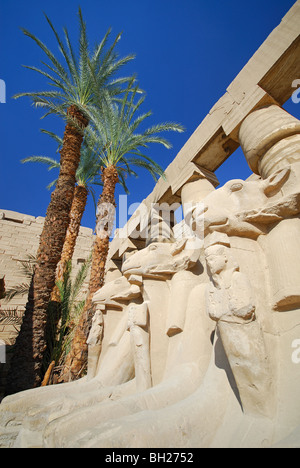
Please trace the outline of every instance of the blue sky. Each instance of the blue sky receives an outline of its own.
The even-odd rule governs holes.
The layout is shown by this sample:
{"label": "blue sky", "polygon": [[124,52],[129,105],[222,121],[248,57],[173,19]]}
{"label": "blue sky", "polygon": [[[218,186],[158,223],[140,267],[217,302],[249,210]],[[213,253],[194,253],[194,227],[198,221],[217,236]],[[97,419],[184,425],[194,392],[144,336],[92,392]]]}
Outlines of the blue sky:
{"label": "blue sky", "polygon": [[[218,99],[224,94],[227,87],[293,4],[295,0],[253,0],[246,2],[235,0],[86,0],[81,3],[91,45],[100,40],[110,26],[114,37],[123,30],[122,40],[117,44],[120,54],[136,53],[136,59],[122,71],[124,75],[137,74],[141,87],[148,93],[143,110],[152,110],[153,114],[148,124],[170,121],[180,122],[186,129],[185,134],[167,134],[174,147],[170,150],[154,145],[149,148],[149,155],[166,168]],[[25,69],[21,65],[39,66],[44,57],[34,42],[20,32],[20,27],[26,28],[46,43],[53,52],[59,54],[55,40],[43,14],[43,10],[49,16],[59,32],[65,25],[76,42],[78,29],[77,13],[79,4],[78,0],[0,0],[0,78],[6,82],[7,102],[0,105],[0,207],[36,216],[45,216],[51,193],[45,189],[54,176],[42,165],[21,164],[20,159],[33,155],[55,156],[56,144],[38,130],[42,128],[63,134],[64,123],[52,116],[40,121],[41,112],[33,108],[27,98],[16,100],[10,99],[15,93],[48,89],[45,79],[32,71]],[[239,149],[217,172],[221,185],[231,178],[245,178],[251,174],[242,153]],[[141,169],[138,179],[132,178],[127,181],[130,191],[128,204],[140,202],[153,190],[154,180]],[[90,197],[82,225],[94,228],[95,220],[94,205]],[[300,106],[289,101],[284,108],[300,119]],[[117,194],[123,194],[119,188]]]}

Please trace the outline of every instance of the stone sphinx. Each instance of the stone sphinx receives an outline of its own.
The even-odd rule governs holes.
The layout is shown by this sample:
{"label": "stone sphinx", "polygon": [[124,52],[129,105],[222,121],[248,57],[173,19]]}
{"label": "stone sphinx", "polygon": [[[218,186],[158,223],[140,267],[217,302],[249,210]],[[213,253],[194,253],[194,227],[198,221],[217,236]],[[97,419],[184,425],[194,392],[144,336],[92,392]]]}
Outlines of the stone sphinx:
{"label": "stone sphinx", "polygon": [[216,231],[225,233],[229,235],[235,235],[256,240],[258,237],[267,233],[267,226],[282,220],[286,214],[296,215],[300,212],[299,203],[299,192],[287,197],[286,200],[276,197],[287,181],[292,168],[288,168],[279,171],[265,180],[260,179],[244,181],[238,179],[227,182],[223,187],[208,195],[198,207],[194,211],[195,225],[199,224],[203,226],[204,235]]}
{"label": "stone sphinx", "polygon": [[300,284],[299,198],[300,176],[300,122],[274,105],[253,111],[244,119],[239,132],[240,143],[254,173],[248,181],[233,180],[193,204],[193,218],[197,233],[202,231],[204,239],[199,244],[194,238],[174,239],[151,239],[145,249],[134,251],[124,262],[118,278],[106,284],[94,297],[97,309],[89,339],[89,369],[87,377],[75,383],[32,390],[5,399],[0,406],[0,440],[3,446],[30,447],[147,447],[151,448],[230,447],[287,447],[300,445],[300,404],[297,397],[300,387],[300,367],[293,361],[294,345],[299,340]]}
{"label": "stone sphinx", "polygon": [[[130,337],[125,334],[128,319],[125,310],[130,300],[137,301],[141,297],[140,288],[136,285],[130,284],[124,276],[106,284],[95,296],[97,304],[97,309],[88,341],[89,345],[88,361],[89,367],[87,377],[74,382],[30,390],[5,399],[0,416],[0,440],[8,440],[19,445],[31,446],[31,438],[35,446],[40,444],[39,435],[43,429],[51,420],[70,413],[74,409],[106,399],[114,393],[114,386],[117,385],[119,394],[123,383],[130,381],[134,375],[134,368],[133,359],[127,358],[131,356],[130,345]],[[101,370],[97,372],[98,363],[101,349]],[[103,327],[106,322],[107,332],[104,339]],[[23,429],[19,431],[21,422],[23,422]],[[113,316],[106,320],[110,312]]]}
{"label": "stone sphinx", "polygon": [[[108,385],[121,383],[130,379],[134,372],[132,360],[128,359],[130,344],[130,340],[126,333],[128,318],[127,308],[129,304],[139,303],[141,298],[141,291],[138,285],[129,283],[125,277],[121,277],[107,283],[94,295],[93,300],[96,304],[96,311],[88,339],[88,379],[101,375],[102,382]],[[108,371],[108,376],[104,382],[103,376]]]}
{"label": "stone sphinx", "polygon": [[[97,309],[88,341],[89,345],[89,370],[86,378],[71,384],[64,384],[55,388],[48,387],[43,397],[39,388],[8,399],[4,402],[7,418],[2,419],[2,425],[7,425],[9,418],[17,420],[22,410],[23,425],[15,444],[19,446],[57,445],[57,438],[67,440],[71,446],[82,435],[74,421],[81,421],[80,425],[83,433],[89,428],[92,414],[95,423],[113,419],[123,413],[130,414],[142,410],[156,409],[165,406],[166,401],[175,402],[194,389],[206,369],[210,355],[205,350],[213,327],[205,313],[199,318],[195,298],[200,297],[204,305],[204,290],[197,276],[191,272],[191,276],[183,276],[191,269],[204,271],[198,259],[200,251],[187,248],[188,240],[177,242],[153,242],[146,249],[131,256],[123,265],[125,275],[112,282],[105,285],[94,297]],[[172,280],[178,291],[180,299],[176,313],[171,317],[172,303],[169,292],[172,287]],[[112,331],[108,309],[114,309],[115,313],[123,315]],[[184,289],[183,284],[190,286],[185,297],[180,297]],[[179,357],[176,351],[178,344],[182,343],[182,351]],[[199,322],[200,336],[198,330],[193,327],[195,322]],[[38,432],[44,436],[40,442]],[[177,341],[173,345],[169,345],[169,341]],[[192,344],[191,333],[195,337]],[[189,302],[190,295],[195,297]],[[197,340],[202,334],[202,341]]]}

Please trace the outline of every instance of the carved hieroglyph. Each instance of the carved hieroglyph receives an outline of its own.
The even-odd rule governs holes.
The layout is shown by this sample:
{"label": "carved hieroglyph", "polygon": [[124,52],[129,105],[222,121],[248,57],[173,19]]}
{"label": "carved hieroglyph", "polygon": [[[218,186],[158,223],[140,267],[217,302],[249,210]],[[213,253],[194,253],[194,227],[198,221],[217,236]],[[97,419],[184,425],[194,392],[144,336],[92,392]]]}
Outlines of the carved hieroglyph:
{"label": "carved hieroglyph", "polygon": [[[77,382],[27,391],[4,399],[0,407],[0,445],[7,447],[177,447],[287,447],[300,445],[300,365],[295,357],[295,347],[300,339],[300,175],[300,122],[275,104],[251,112],[241,125],[239,135],[242,148],[255,175],[248,180],[233,180],[216,190],[203,179],[203,192],[200,179],[181,192],[189,199],[188,223],[192,218],[196,234],[202,232],[200,245],[192,238],[150,239],[146,248],[132,253],[124,262],[118,278],[106,284],[93,298],[98,306],[89,338],[89,371],[87,377]],[[193,187],[198,188],[193,202]]]}

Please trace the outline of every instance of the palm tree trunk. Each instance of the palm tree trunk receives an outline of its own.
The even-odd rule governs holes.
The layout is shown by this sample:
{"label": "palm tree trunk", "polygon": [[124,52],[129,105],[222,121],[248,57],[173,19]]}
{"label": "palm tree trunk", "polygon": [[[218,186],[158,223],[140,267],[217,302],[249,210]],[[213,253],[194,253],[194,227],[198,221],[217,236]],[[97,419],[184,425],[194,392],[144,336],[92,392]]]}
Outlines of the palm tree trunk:
{"label": "palm tree trunk", "polygon": [[102,177],[103,183],[103,191],[98,204],[96,234],[93,250],[88,294],[84,310],[80,318],[72,343],[71,349],[67,357],[65,365],[61,375],[60,381],[66,382],[80,378],[84,370],[86,369],[88,348],[86,343],[95,309],[92,300],[93,296],[97,290],[101,288],[104,283],[106,263],[109,249],[109,239],[113,225],[115,213],[115,189],[116,185],[119,181],[118,173],[114,165],[103,169]]}
{"label": "palm tree trunk", "polygon": [[[41,383],[43,358],[47,346],[46,333],[48,322],[48,315],[47,310],[52,290],[55,284],[56,267],[60,259],[69,222],[69,216],[74,194],[75,182],[75,177],[80,159],[80,152],[84,134],[70,121],[66,125],[61,153],[61,167],[57,184],[48,207],[37,255],[37,262],[25,311],[22,327],[15,345],[15,350],[8,378],[6,393],[9,394],[35,387]],[[69,106],[68,115],[83,129],[87,126],[88,122],[84,115],[74,106]]]}
{"label": "palm tree trunk", "polygon": [[[59,281],[63,281],[64,276],[68,262],[72,260],[81,224],[81,222],[86,206],[88,193],[88,189],[82,185],[77,185],[74,192],[74,196],[70,213],[70,221],[67,232],[60,260],[57,266],[56,273],[56,278],[55,282]],[[55,302],[60,303],[60,294],[57,286],[55,285],[51,295],[51,301]]]}

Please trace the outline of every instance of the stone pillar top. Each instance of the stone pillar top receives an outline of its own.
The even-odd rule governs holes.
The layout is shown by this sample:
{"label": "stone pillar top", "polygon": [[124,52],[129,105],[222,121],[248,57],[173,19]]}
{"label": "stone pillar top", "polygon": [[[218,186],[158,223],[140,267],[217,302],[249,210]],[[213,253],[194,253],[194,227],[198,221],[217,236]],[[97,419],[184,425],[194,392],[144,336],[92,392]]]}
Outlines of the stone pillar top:
{"label": "stone pillar top", "polygon": [[296,118],[280,107],[276,105],[272,105],[254,111],[245,118],[240,128],[239,135],[240,143],[248,163],[252,171],[257,174],[261,174],[262,170],[261,161],[268,151],[276,144],[282,140],[300,134],[300,121]]}

